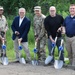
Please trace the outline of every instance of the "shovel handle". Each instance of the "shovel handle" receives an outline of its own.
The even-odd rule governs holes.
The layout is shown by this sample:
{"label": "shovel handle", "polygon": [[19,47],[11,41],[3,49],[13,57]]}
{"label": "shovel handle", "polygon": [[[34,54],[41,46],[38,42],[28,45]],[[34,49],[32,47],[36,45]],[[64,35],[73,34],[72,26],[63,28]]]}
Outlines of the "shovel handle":
{"label": "shovel handle", "polygon": [[57,37],[56,35],[55,42],[56,44],[57,38]]}
{"label": "shovel handle", "polygon": [[18,40],[19,47],[21,44],[21,43],[19,39]]}
{"label": "shovel handle", "polygon": [[62,38],[61,40],[61,46],[62,46],[64,41],[63,40]]}
{"label": "shovel handle", "polygon": [[62,40],[64,39],[61,39],[61,43],[59,47],[59,51],[60,49],[59,54],[59,58],[61,55],[61,53],[63,49],[63,45],[62,47],[64,41]]}
{"label": "shovel handle", "polygon": [[55,45],[58,37],[58,34],[60,31],[56,34],[55,41]]}
{"label": "shovel handle", "polygon": [[56,45],[57,37],[56,35],[55,39],[55,43],[52,43],[52,46],[51,55],[53,55],[53,52]]}
{"label": "shovel handle", "polygon": [[21,42],[18,38],[18,40],[19,48],[18,46],[19,50],[22,50]]}
{"label": "shovel handle", "polygon": [[3,39],[2,37],[2,43],[4,46],[5,41],[4,37]]}
{"label": "shovel handle", "polygon": [[35,49],[37,46],[37,42],[35,40]]}
{"label": "shovel handle", "polygon": [[62,51],[61,49],[59,52],[59,61],[61,56]]}
{"label": "shovel handle", "polygon": [[5,38],[2,38],[2,49],[4,49],[5,51],[6,47],[5,42]]}
{"label": "shovel handle", "polygon": [[52,48],[56,46],[57,36],[55,38],[55,43],[52,43]]}
{"label": "shovel handle", "polygon": [[63,49],[63,39],[61,39],[61,43],[59,47],[59,50],[62,51]]}
{"label": "shovel handle", "polygon": [[51,51],[51,55],[53,55],[54,47],[53,47]]}

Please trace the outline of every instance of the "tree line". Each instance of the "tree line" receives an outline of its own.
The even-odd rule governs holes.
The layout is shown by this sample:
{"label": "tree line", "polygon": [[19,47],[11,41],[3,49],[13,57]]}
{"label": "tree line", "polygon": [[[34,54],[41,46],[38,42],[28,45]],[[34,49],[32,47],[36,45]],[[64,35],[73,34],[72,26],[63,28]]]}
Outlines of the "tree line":
{"label": "tree line", "polygon": [[34,6],[39,5],[42,7],[42,12],[45,14],[47,14],[47,12],[50,6],[52,5],[56,6],[57,10],[57,12],[61,11],[60,12],[64,11],[67,12],[68,10],[69,5],[73,3],[75,3],[75,0],[0,0],[0,5],[4,7],[5,14],[9,15],[7,14],[12,15],[16,15],[18,11],[18,8],[22,7],[26,8],[27,11],[33,12],[33,10]]}

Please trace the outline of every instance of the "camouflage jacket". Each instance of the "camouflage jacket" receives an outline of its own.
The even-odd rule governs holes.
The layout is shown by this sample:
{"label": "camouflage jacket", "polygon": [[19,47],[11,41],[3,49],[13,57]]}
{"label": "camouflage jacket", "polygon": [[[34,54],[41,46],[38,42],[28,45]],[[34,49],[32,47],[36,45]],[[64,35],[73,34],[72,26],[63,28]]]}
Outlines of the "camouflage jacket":
{"label": "camouflage jacket", "polygon": [[0,31],[7,31],[8,27],[8,25],[6,19],[4,15],[3,14],[1,18],[0,16]]}
{"label": "camouflage jacket", "polygon": [[46,32],[44,26],[44,19],[47,17],[44,15],[42,13],[40,17],[39,17],[35,15],[33,20],[34,22],[33,26],[34,34],[34,35],[40,39],[43,37],[46,37]]}

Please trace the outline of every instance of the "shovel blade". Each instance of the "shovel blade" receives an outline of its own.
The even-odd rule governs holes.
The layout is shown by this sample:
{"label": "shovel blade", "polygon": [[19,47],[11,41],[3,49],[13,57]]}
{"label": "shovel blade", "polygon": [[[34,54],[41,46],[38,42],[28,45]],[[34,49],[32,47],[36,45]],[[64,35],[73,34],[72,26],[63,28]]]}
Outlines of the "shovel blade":
{"label": "shovel blade", "polygon": [[8,58],[6,57],[2,57],[2,64],[4,65],[8,65]]}
{"label": "shovel blade", "polygon": [[25,64],[26,64],[26,62],[24,58],[20,58],[19,61],[20,63]]}
{"label": "shovel blade", "polygon": [[36,60],[32,60],[32,65],[38,65],[38,61]]}
{"label": "shovel blade", "polygon": [[53,57],[54,56],[48,56],[45,61],[45,65],[47,65],[52,61]]}
{"label": "shovel blade", "polygon": [[62,60],[55,60],[54,64],[54,68],[57,69],[61,69],[62,68],[64,63],[63,62]]}

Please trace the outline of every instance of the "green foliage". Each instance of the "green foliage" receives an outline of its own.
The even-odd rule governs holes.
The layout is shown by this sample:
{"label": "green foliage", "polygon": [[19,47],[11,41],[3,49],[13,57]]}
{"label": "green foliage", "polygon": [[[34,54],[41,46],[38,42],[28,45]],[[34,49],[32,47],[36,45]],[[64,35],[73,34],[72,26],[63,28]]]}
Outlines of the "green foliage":
{"label": "green foliage", "polygon": [[0,5],[4,7],[5,13],[6,15],[10,14],[8,15],[16,15],[18,11],[18,8],[22,7],[26,8],[27,11],[30,10],[32,11],[34,6],[37,4],[35,3],[39,0],[0,0]]}
{"label": "green foliage", "polygon": [[44,1],[40,0],[38,2],[38,6],[39,4],[42,8],[42,12],[45,14],[48,14],[49,12],[48,13],[49,9],[50,6],[55,6],[57,10],[57,13],[61,12],[60,13],[61,15],[63,11],[68,12],[69,7],[70,3],[70,1],[68,0],[42,0]]}
{"label": "green foliage", "polygon": [[0,5],[4,7],[5,11],[5,14],[8,15],[8,14],[11,15],[17,15],[18,9],[18,8],[22,7],[26,8],[27,12],[28,11],[34,12],[33,11],[34,6],[39,5],[42,7],[42,12],[45,14],[47,14],[49,9],[49,7],[53,5],[54,7],[55,5],[57,9],[57,13],[59,10],[62,14],[62,10],[63,11],[67,12],[68,10],[68,8],[71,3],[75,3],[75,0],[0,0]]}

